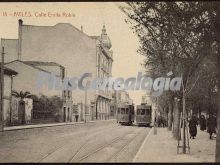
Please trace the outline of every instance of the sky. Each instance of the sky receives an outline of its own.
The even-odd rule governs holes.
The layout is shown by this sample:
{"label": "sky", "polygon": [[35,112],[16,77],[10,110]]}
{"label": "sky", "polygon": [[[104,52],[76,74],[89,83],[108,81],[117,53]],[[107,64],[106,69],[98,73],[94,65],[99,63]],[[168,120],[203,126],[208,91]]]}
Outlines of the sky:
{"label": "sky", "polygon": [[[85,34],[92,35],[100,35],[102,27],[105,23],[107,33],[112,43],[113,56],[114,62],[113,61],[112,76],[115,77],[122,77],[125,79],[129,77],[136,77],[139,71],[143,71],[143,67],[139,64],[143,63],[144,57],[138,54],[137,51],[139,44],[138,39],[135,33],[134,34],[130,27],[124,20],[128,17],[118,8],[118,5],[123,4],[122,2],[86,2],[69,2],[63,3],[59,2],[55,3],[39,3],[35,2],[29,3],[20,3],[0,3],[0,38],[12,38],[10,39],[18,38],[18,19],[22,18],[24,23],[24,24],[35,25],[52,26],[58,23],[70,23],[74,26],[80,30],[83,25],[83,30]],[[63,12],[68,13],[72,13],[75,15],[72,17],[36,17],[35,14],[36,12],[41,13],[61,13]],[[144,93],[144,91],[128,91],[135,104],[140,104],[141,100],[141,97]],[[32,17],[10,16],[3,16],[3,12],[13,13],[14,12],[30,12],[32,15]]]}

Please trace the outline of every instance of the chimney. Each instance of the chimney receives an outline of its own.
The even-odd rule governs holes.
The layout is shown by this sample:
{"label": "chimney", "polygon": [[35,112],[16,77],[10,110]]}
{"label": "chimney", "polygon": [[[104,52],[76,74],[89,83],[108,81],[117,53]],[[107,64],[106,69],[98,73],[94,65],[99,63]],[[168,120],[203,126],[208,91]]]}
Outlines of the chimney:
{"label": "chimney", "polygon": [[18,29],[18,60],[21,60],[21,49],[22,35],[22,30],[23,20],[21,19],[18,20],[18,26],[19,24]]}
{"label": "chimney", "polygon": [[81,24],[81,30],[83,33],[83,26]]}

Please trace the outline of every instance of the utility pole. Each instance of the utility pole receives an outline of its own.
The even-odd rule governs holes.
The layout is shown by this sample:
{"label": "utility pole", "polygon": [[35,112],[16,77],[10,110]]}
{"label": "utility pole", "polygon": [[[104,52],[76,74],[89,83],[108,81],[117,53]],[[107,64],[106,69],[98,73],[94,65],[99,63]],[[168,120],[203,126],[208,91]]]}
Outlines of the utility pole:
{"label": "utility pole", "polygon": [[87,87],[86,85],[85,94],[85,109],[84,114],[85,118],[84,116],[85,119],[84,120],[86,124],[86,117],[87,103]]}
{"label": "utility pole", "polygon": [[84,120],[86,124],[86,117],[87,103],[87,89],[89,86],[90,82],[89,80],[86,84],[85,91],[85,105],[84,109],[85,109],[84,113],[85,119]]}
{"label": "utility pole", "polygon": [[115,90],[115,106],[116,110],[115,112],[116,118],[117,123],[118,121],[118,101],[117,103],[118,95],[117,90]]}
{"label": "utility pole", "polygon": [[157,126],[156,115],[157,117],[156,110],[158,110],[158,97],[156,97],[156,106],[154,118],[154,134],[157,134],[157,127],[156,129]]}
{"label": "utility pole", "polygon": [[0,131],[3,132],[4,125],[4,121],[3,114],[4,106],[3,102],[4,100],[3,101],[4,95],[4,56],[5,52],[4,51],[4,47],[2,47],[1,60],[1,67],[0,82],[0,92],[1,96],[0,94],[1,105],[0,108],[1,106],[0,117]]}
{"label": "utility pole", "polygon": [[185,155],[186,151],[186,115],[185,100],[185,95],[183,92],[183,152]]}

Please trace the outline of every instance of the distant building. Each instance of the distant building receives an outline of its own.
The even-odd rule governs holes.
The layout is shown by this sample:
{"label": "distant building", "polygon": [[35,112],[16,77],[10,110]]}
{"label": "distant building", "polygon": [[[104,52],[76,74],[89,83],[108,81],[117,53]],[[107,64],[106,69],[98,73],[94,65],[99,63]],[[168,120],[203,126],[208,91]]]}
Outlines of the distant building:
{"label": "distant building", "polygon": [[63,100],[63,121],[66,122],[70,121],[71,123],[74,119],[73,112],[73,104],[72,95],[72,91],[70,90],[64,90],[63,93],[63,98],[62,96]]}
{"label": "distant building", "polygon": [[125,104],[133,104],[133,101],[130,97],[128,92],[124,90],[119,90],[121,91],[117,91],[117,101],[120,105],[120,103]]}
{"label": "distant building", "polygon": [[[105,26],[104,25],[100,36],[89,36],[68,23],[59,23],[54,26],[45,26],[25,25],[22,20],[19,20],[18,33],[18,39],[1,39],[1,45],[5,47],[7,54],[5,61],[8,62],[15,60],[30,61],[30,60],[37,61],[51,61],[51,59],[55,62],[65,67],[67,72],[66,77],[79,77],[85,73],[92,73],[92,79],[99,77],[110,77],[112,73],[113,53],[111,50],[111,42],[106,32]],[[111,97],[111,93],[108,91],[99,91],[88,91],[87,98],[88,98],[87,103],[88,111],[83,112],[85,106],[81,106],[82,114],[86,114],[87,120],[96,119],[107,119],[109,116]],[[80,90],[74,90],[72,98],[74,104],[79,105],[85,104],[85,92]],[[43,65],[40,65],[40,69],[45,69]],[[35,62],[33,65],[39,67]],[[32,65],[31,62],[28,64]]]}
{"label": "distant building", "polygon": [[[12,118],[12,110],[11,106],[12,100],[12,94],[13,80],[14,78],[17,74],[17,72],[9,68],[5,67],[4,68],[4,86],[3,109],[3,117],[4,125],[9,125],[11,124],[13,119]],[[1,69],[1,64],[0,67]]]}
{"label": "distant building", "polygon": [[112,93],[112,99],[110,109],[110,114],[111,118],[113,115],[115,118],[117,111],[117,109],[118,105],[123,104],[127,104],[131,105],[133,104],[133,100],[130,97],[128,92],[124,90],[120,90],[118,91],[114,90]]}
{"label": "distant building", "polygon": [[148,97],[146,96],[142,96],[141,101],[142,104],[147,104],[148,102]]}

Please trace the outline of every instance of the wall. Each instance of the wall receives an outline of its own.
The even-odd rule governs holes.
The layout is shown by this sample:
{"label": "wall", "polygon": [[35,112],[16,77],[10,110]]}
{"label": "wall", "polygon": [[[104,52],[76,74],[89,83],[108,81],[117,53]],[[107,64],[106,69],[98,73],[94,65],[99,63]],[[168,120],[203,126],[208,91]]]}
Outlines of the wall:
{"label": "wall", "polygon": [[[19,73],[14,77],[13,82],[13,90],[14,90],[18,92],[23,91],[28,91],[32,94],[37,95],[43,94],[47,96],[51,96],[56,95],[61,97],[62,93],[62,91],[58,90],[48,90],[47,88],[37,89],[36,86],[36,81],[37,83],[39,73],[43,71],[34,68],[30,66],[18,61],[15,61],[13,62],[5,65],[9,68],[15,70]],[[49,72],[44,74],[48,74],[49,76]]]}
{"label": "wall", "polygon": [[[80,31],[70,24],[60,23],[54,26],[33,26],[23,25],[22,28],[22,49],[21,47],[22,60],[26,60],[45,61],[51,61],[56,62],[65,67],[68,77],[73,77],[77,76],[78,77],[82,75],[83,73],[88,72],[92,73],[94,78],[96,75],[96,41]],[[74,103],[84,102],[84,92],[80,90],[76,90],[78,91],[73,91],[73,99]],[[94,92],[88,92],[88,102],[94,99]]]}
{"label": "wall", "polygon": [[29,98],[26,98],[24,99],[25,103],[25,119],[26,123],[31,123],[33,111],[33,100]]}
{"label": "wall", "polygon": [[[20,98],[17,98],[13,96],[12,99],[12,111],[11,115],[12,125],[19,125],[22,123],[19,123],[18,112],[19,114],[18,110],[19,112],[19,104]],[[24,99],[25,103],[25,122],[26,124],[30,124],[32,120],[33,110],[33,100],[29,98],[26,98]]]}
{"label": "wall", "polygon": [[63,72],[61,68],[62,67],[56,66],[46,66],[40,65],[42,66],[36,65],[36,67],[37,67],[50,72],[56,74],[54,75],[62,76]]}
{"label": "wall", "polygon": [[[12,61],[17,60],[18,54],[18,40],[16,39],[1,39],[1,47],[4,47],[4,50],[6,54],[5,57],[5,63]],[[1,62],[1,58],[0,60]]]}
{"label": "wall", "polygon": [[4,105],[3,111],[4,109],[3,116],[5,124],[9,124],[10,120],[10,118],[11,114],[10,116],[11,110],[10,105],[11,101],[10,103],[11,91],[11,76],[5,74],[4,77],[4,101],[3,105]]}

